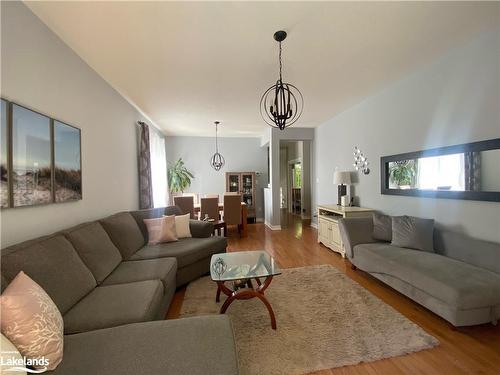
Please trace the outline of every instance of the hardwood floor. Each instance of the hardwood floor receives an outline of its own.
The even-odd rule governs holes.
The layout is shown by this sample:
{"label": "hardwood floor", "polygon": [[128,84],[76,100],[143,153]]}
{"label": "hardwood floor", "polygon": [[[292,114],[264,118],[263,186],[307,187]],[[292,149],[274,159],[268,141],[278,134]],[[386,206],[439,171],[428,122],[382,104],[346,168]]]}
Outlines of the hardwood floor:
{"label": "hardwood floor", "polygon": [[[408,355],[363,364],[316,372],[315,375],[350,374],[500,374],[500,325],[494,326],[490,324],[455,329],[447,322],[421,306],[360,270],[352,271],[349,264],[338,255],[317,242],[317,231],[295,216],[290,215],[284,217],[288,227],[280,231],[271,231],[262,224],[253,224],[248,226],[248,237],[239,239],[237,233],[231,233],[229,240],[229,251],[266,249],[276,259],[283,268],[289,268],[321,264],[330,264],[337,268],[421,327],[440,341],[440,345],[435,348]],[[166,319],[178,318],[185,290],[181,288],[176,294]]]}

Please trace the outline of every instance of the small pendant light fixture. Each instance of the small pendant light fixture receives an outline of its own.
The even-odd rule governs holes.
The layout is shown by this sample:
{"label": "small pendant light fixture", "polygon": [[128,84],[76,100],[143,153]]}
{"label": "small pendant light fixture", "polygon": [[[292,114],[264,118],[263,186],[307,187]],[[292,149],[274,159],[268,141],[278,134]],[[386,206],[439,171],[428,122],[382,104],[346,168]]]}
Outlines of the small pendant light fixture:
{"label": "small pendant light fixture", "polygon": [[279,44],[279,77],[275,84],[266,90],[261,98],[260,105],[260,113],[265,122],[269,125],[283,130],[297,121],[301,115],[303,110],[303,96],[297,87],[289,83],[283,82],[282,77],[282,49],[281,44],[288,34],[284,31],[278,31],[274,34],[274,38]]}
{"label": "small pendant light fixture", "polygon": [[215,140],[216,150],[215,154],[211,157],[210,163],[213,168],[217,171],[218,171],[224,166],[225,162],[225,160],[223,156],[219,153],[218,148],[218,126],[220,123],[219,121],[215,121],[216,135]]}

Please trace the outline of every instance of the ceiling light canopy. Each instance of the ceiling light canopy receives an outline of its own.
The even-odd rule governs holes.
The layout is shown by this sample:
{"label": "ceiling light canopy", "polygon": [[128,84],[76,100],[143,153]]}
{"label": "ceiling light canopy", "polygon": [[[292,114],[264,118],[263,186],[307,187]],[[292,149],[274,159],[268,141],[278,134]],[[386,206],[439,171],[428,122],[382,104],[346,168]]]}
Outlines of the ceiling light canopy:
{"label": "ceiling light canopy", "polygon": [[223,156],[219,153],[218,148],[218,126],[220,123],[219,121],[215,121],[216,132],[215,143],[216,147],[216,151],[212,157],[211,158],[210,163],[213,168],[217,171],[219,171],[225,164],[225,160]]}
{"label": "ceiling light canopy", "polygon": [[275,84],[266,90],[261,98],[260,105],[260,113],[265,122],[269,125],[283,130],[297,121],[301,115],[303,110],[303,96],[297,87],[289,83],[283,82],[282,75],[282,48],[281,44],[288,34],[284,31],[278,31],[274,34],[274,38],[279,44],[279,77]]}

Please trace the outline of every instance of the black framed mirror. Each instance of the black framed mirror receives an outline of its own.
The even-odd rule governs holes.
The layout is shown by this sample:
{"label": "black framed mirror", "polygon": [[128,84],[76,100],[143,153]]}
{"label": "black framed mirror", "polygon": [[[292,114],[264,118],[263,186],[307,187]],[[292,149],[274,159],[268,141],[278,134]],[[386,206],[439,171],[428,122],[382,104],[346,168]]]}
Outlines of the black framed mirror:
{"label": "black framed mirror", "polygon": [[500,138],[488,140],[425,150],[381,157],[381,193],[387,195],[417,196],[425,197],[489,201],[500,202]]}

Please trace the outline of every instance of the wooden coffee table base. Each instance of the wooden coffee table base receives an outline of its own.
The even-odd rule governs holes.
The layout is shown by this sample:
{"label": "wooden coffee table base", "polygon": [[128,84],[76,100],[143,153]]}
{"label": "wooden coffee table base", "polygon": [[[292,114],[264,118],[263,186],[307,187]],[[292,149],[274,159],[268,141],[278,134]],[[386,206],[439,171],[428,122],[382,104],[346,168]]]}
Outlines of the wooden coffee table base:
{"label": "wooden coffee table base", "polygon": [[272,281],[273,276],[268,276],[265,280],[263,284],[259,278],[253,278],[257,284],[256,288],[253,287],[252,279],[248,279],[245,283],[247,287],[243,288],[238,288],[235,290],[228,288],[223,281],[217,281],[218,287],[216,297],[216,302],[220,301],[221,290],[228,297],[221,307],[220,312],[222,315],[226,312],[231,303],[235,300],[242,300],[254,298],[259,298],[267,308],[271,319],[271,325],[272,329],[276,330],[276,322],[275,315],[270,303],[265,296],[264,292]]}

